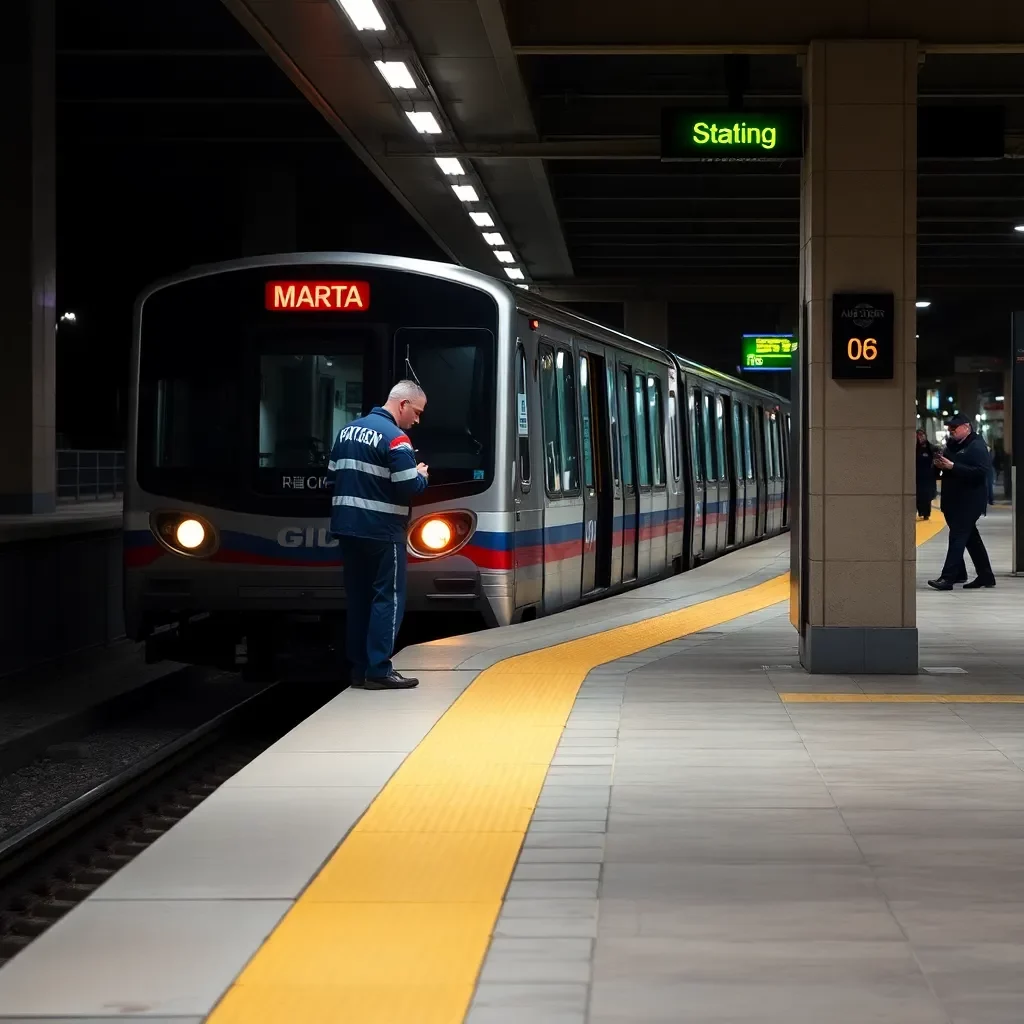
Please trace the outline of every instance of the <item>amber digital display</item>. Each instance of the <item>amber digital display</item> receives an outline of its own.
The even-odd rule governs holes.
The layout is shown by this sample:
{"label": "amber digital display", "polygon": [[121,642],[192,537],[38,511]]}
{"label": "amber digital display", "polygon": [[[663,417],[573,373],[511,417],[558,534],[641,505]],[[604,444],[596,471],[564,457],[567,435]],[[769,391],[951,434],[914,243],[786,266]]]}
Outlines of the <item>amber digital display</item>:
{"label": "amber digital display", "polygon": [[838,380],[875,380],[892,379],[894,375],[894,301],[892,293],[838,293],[833,296],[832,335],[832,378]]}

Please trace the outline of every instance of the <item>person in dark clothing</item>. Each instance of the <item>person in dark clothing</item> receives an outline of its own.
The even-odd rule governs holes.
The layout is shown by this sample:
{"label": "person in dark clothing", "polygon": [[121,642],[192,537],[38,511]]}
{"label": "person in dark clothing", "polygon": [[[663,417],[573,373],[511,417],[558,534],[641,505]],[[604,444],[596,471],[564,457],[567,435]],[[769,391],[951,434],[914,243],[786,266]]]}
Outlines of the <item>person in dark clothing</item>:
{"label": "person in dark clothing", "polygon": [[943,473],[940,507],[949,528],[948,551],[943,569],[938,579],[930,580],[928,585],[938,590],[951,590],[956,583],[967,580],[964,552],[969,553],[977,573],[976,580],[965,584],[964,590],[996,586],[994,574],[984,545],[977,527],[977,521],[987,513],[987,480],[990,458],[984,440],[972,430],[970,421],[959,413],[948,421],[949,434],[945,450],[935,457],[935,465]]}
{"label": "person in dark clothing", "polygon": [[933,501],[937,493],[936,483],[938,476],[938,471],[934,463],[935,449],[929,441],[925,432],[919,429],[916,436],[917,443],[916,452],[916,496],[918,516],[925,520],[929,520]]}
{"label": "person in dark clothing", "polygon": [[418,383],[401,380],[392,390],[386,403],[339,430],[327,470],[332,493],[331,533],[339,540],[347,602],[347,630],[346,649],[352,673],[351,685],[373,690],[407,689],[417,685],[418,680],[396,672],[390,659],[404,612],[406,581],[406,533],[413,499],[428,486],[428,467],[416,461],[414,448],[406,432],[420,421],[427,399]]}

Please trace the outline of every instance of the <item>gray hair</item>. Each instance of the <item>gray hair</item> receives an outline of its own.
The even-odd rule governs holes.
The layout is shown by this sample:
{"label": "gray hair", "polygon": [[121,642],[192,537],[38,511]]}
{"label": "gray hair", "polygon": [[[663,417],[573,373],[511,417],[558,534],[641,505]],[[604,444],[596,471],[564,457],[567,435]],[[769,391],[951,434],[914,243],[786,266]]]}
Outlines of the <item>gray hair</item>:
{"label": "gray hair", "polygon": [[389,394],[388,401],[412,401],[421,398],[426,398],[425,393],[421,386],[413,381],[405,379],[400,381],[394,385]]}

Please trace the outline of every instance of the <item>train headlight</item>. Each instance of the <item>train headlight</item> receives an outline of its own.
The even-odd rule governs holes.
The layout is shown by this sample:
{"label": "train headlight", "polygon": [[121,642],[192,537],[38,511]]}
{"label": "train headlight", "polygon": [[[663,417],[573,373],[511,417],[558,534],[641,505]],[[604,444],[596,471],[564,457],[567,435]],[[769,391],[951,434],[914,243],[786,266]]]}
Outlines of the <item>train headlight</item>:
{"label": "train headlight", "polygon": [[151,530],[163,547],[174,554],[206,559],[218,549],[218,538],[217,531],[211,523],[195,513],[162,511],[151,514]]}
{"label": "train headlight", "polygon": [[412,524],[408,534],[408,547],[410,552],[419,558],[436,558],[456,552],[468,542],[475,528],[475,517],[469,511],[447,511],[423,517]]}
{"label": "train headlight", "polygon": [[453,534],[450,524],[442,518],[430,518],[419,529],[419,538],[423,546],[430,551],[441,552],[450,546]]}
{"label": "train headlight", "polygon": [[198,520],[190,518],[179,523],[175,531],[175,539],[182,548],[192,551],[201,547],[206,537],[206,530]]}

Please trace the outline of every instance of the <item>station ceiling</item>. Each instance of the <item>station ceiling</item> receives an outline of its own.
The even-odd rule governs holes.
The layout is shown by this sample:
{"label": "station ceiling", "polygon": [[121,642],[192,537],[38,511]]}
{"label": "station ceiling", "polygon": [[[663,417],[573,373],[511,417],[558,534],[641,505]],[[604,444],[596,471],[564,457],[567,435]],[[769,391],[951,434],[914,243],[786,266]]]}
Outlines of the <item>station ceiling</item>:
{"label": "station ceiling", "polygon": [[[297,146],[348,145],[454,260],[499,275],[502,269],[435,163],[436,154],[460,158],[530,281],[556,297],[611,299],[636,295],[691,301],[788,301],[796,296],[799,235],[799,162],[791,161],[731,164],[663,163],[658,158],[660,112],[664,106],[725,109],[740,89],[747,106],[800,106],[801,71],[796,53],[753,53],[744,62],[724,53],[665,53],[656,48],[576,47],[576,42],[601,38],[584,4],[548,4],[565,14],[552,42],[524,12],[537,6],[494,0],[393,0],[377,4],[388,22],[384,34],[358,33],[335,0],[222,0],[232,19],[206,0],[178,0],[147,19],[127,0],[98,5],[64,4],[58,25],[61,108],[73,130],[91,138],[126,134],[172,141],[276,141]],[[960,299],[1019,294],[1024,275],[1024,208],[1024,55],[929,53],[919,68],[921,104],[1004,105],[1008,117],[1005,158],[986,162],[922,161],[918,181],[919,293]],[[421,87],[397,95],[374,69],[373,58],[406,61]],[[443,131],[437,137],[416,135],[404,110],[436,109]]]}

